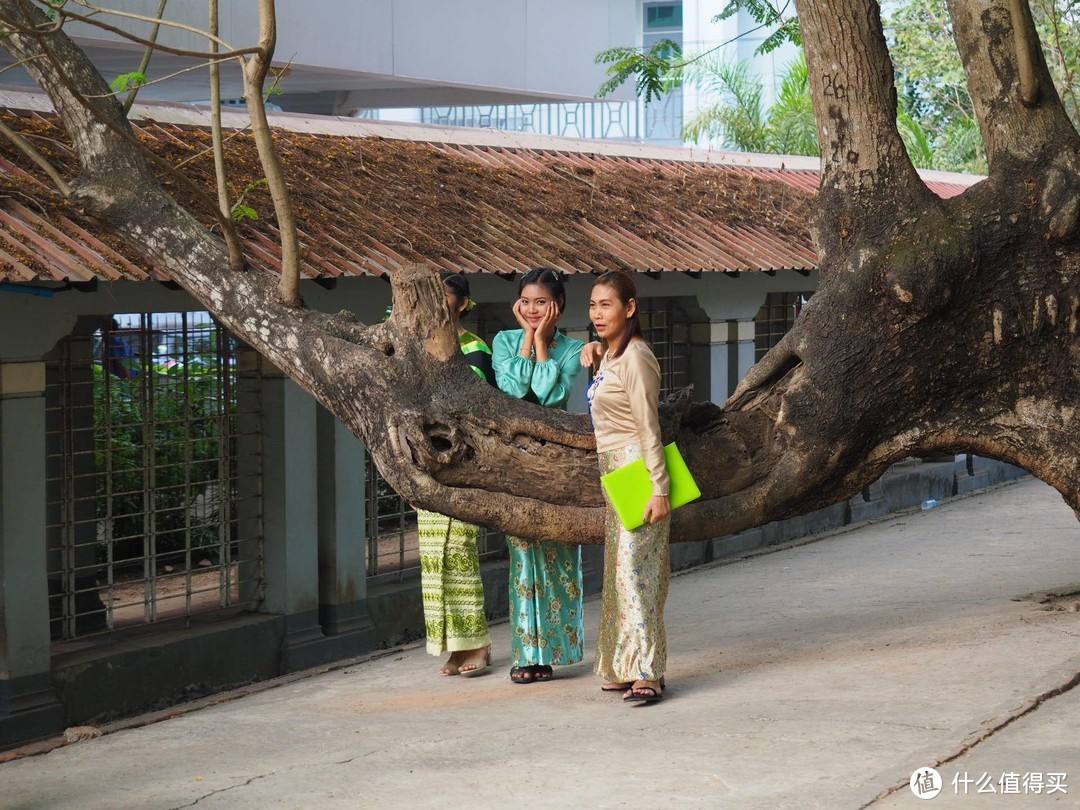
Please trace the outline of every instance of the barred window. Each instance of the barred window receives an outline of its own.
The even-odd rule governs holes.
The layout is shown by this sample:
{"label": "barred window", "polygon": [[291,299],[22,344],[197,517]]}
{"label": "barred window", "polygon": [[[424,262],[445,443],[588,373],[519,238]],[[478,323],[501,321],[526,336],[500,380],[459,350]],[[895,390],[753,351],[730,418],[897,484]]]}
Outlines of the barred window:
{"label": "barred window", "polygon": [[759,361],[772,347],[776,345],[791,328],[802,308],[813,294],[813,290],[801,292],[783,292],[767,293],[765,302],[755,317],[755,362]]}
{"label": "barred window", "polygon": [[117,315],[92,334],[62,340],[46,365],[47,472],[48,502],[47,551],[52,635],[55,640],[70,640],[226,608],[252,608],[261,596],[262,561],[258,497],[258,393],[238,398],[233,338],[204,312]]}
{"label": "barred window", "polygon": [[690,364],[690,316],[674,298],[644,298],[639,300],[639,315],[645,339],[650,343],[661,369],[661,398],[689,385],[691,381]]}

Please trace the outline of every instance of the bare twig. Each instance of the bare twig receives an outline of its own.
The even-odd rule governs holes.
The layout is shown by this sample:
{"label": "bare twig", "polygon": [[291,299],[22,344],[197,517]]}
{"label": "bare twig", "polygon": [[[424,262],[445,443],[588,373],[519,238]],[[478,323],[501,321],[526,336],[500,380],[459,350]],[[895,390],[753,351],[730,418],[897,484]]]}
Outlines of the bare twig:
{"label": "bare twig", "polygon": [[1075,79],[1075,73],[1070,60],[1066,57],[1064,44],[1062,40],[1062,21],[1060,11],[1056,2],[1041,2],[1040,6],[1045,16],[1049,18],[1052,28],[1054,42],[1052,52],[1062,72],[1062,92],[1070,101],[1073,121],[1080,119],[1080,103],[1077,98],[1074,85]]}
{"label": "bare twig", "polygon": [[0,120],[0,133],[9,140],[37,165],[50,178],[64,197],[70,197],[72,191],[70,186],[55,166],[19,133],[7,126],[7,124]]}
{"label": "bare twig", "polygon": [[0,21],[9,32],[19,33],[30,36],[37,36],[59,32],[63,25],[63,17],[57,16],[55,20],[44,22],[38,25],[32,25],[28,27],[7,17],[0,18]]}
{"label": "bare twig", "polygon": [[[215,147],[211,147],[203,150],[175,164],[175,168],[179,169],[187,164],[204,157],[209,154],[212,155]],[[250,121],[242,127],[235,128],[229,135],[223,137],[222,142],[223,145],[244,132],[250,128]]]}
{"label": "bare twig", "polygon": [[[156,15],[158,19],[153,25],[150,35],[150,41],[155,44],[146,47],[137,72],[144,77],[148,68],[155,49],[160,29],[160,22],[165,10],[168,0],[160,0]],[[122,105],[125,116],[129,114],[141,84],[132,88]],[[215,45],[214,50],[218,50]]]}
{"label": "bare twig", "polygon": [[[71,11],[67,4],[58,9],[59,13],[77,19],[86,16],[105,14],[132,20],[153,24],[159,24],[205,37],[210,41],[216,41],[219,47],[229,51],[233,50],[230,44],[216,35],[212,35],[206,30],[179,22],[162,19],[161,14],[154,17],[123,11],[118,9],[101,7],[84,0],[67,0],[68,3],[76,4],[90,11],[90,15],[80,15]],[[95,21],[90,22],[96,25],[106,25]]]}
{"label": "bare twig", "polygon": [[[0,75],[10,70],[14,69],[41,57],[40,55],[33,56],[17,60],[11,64],[0,68]],[[0,23],[6,22],[0,18]]]}
{"label": "bare twig", "polygon": [[267,118],[263,96],[263,86],[270,67],[276,41],[276,17],[273,0],[259,0],[260,33],[257,53],[244,63],[245,95],[248,108],[251,114],[251,125],[265,176],[273,200],[281,238],[282,260],[282,272],[279,288],[281,299],[287,306],[298,306],[302,304],[299,288],[299,246],[295,216],[281,164],[275,148]]}
{"label": "bare twig", "polygon": [[[239,238],[236,232],[232,218],[232,208],[229,197],[222,136],[219,62],[212,60],[210,67],[211,116],[212,148],[214,157],[215,177],[219,211],[222,222],[228,221],[228,227],[223,226],[223,231],[229,251],[229,263],[232,268],[241,269],[245,263]],[[219,29],[218,10],[218,0],[209,0],[209,26],[214,38],[209,41],[212,52],[218,49],[216,37]]]}
{"label": "bare twig", "polygon": [[[236,57],[222,57],[216,60],[206,60],[145,82],[139,87],[141,88],[164,83],[181,75],[206,68],[215,61],[220,62],[230,61]],[[86,98],[96,98],[117,97],[119,93],[114,91],[106,94],[88,94]]]}
{"label": "bare twig", "polygon": [[[257,47],[251,47],[227,50],[216,54],[211,52],[189,50],[153,42],[146,38],[138,36],[124,29],[96,19],[91,15],[80,14],[63,8],[58,13],[64,17],[83,22],[109,32],[114,33],[130,41],[168,53],[175,55],[202,59],[249,56],[257,52]],[[195,28],[163,20],[162,24],[180,28],[209,38],[209,33]],[[140,20],[139,15],[121,15],[130,16]],[[153,18],[141,18],[151,23]],[[26,32],[35,34],[38,32]]]}

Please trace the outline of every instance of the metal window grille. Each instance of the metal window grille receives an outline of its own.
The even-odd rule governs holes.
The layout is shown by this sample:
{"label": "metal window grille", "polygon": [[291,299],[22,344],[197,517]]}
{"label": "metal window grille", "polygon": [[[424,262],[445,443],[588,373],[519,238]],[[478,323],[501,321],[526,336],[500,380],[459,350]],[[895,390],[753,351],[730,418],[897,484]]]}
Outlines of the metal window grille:
{"label": "metal window grille", "polygon": [[668,298],[639,299],[639,315],[645,339],[649,342],[661,368],[661,398],[691,384],[690,339],[691,318],[676,300]]}
{"label": "metal window grille", "polygon": [[766,294],[766,300],[755,317],[755,362],[760,360],[771,348],[777,344],[792,327],[801,308],[812,295],[813,291],[801,292],[775,292]]}
{"label": "metal window grille", "polygon": [[[419,576],[419,542],[416,513],[408,503],[404,501],[381,475],[370,456],[368,455],[366,477],[366,511],[367,573],[371,583],[401,581]],[[465,323],[465,327],[482,338],[490,345],[495,333],[508,325],[489,304],[475,307]],[[480,560],[498,559],[507,556],[505,536],[496,530],[484,528],[477,543]]]}
{"label": "metal window grille", "polygon": [[262,553],[258,479],[260,450],[257,390],[239,396],[233,339],[205,313],[119,315],[92,335],[64,339],[47,365],[48,569],[53,640],[69,641],[214,611],[250,608],[262,597]]}

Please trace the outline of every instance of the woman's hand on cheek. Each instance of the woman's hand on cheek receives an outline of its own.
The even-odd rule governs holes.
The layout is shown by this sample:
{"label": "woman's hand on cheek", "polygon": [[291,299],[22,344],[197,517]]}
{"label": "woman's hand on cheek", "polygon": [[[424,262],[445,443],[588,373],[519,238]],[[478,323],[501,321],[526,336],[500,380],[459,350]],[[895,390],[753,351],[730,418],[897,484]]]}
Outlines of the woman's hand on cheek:
{"label": "woman's hand on cheek", "polygon": [[525,318],[521,311],[521,299],[519,299],[513,304],[512,311],[520,327],[528,334],[533,333],[533,328]]}

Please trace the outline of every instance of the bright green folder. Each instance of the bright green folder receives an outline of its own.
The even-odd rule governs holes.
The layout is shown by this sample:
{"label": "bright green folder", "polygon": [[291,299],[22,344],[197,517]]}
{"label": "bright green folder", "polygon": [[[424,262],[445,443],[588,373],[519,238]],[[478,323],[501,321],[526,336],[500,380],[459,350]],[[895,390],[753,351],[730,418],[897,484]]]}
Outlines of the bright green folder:
{"label": "bright green folder", "polygon": [[[600,477],[601,482],[621,521],[627,530],[635,529],[644,524],[644,513],[653,492],[653,487],[644,459],[639,459]],[[701,493],[675,443],[664,446],[667,470],[670,481],[669,497],[672,510],[699,498]]]}

